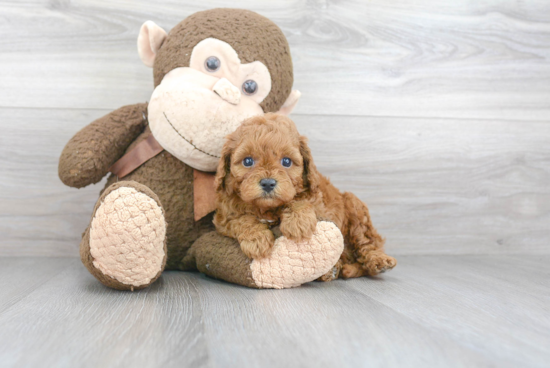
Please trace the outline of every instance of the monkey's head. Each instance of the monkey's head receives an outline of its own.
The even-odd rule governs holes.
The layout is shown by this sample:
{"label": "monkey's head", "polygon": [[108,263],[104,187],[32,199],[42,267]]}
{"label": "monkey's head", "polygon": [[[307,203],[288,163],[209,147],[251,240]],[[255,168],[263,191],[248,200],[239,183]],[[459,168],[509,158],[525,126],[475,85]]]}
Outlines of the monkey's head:
{"label": "monkey's head", "polygon": [[251,11],[232,9],[214,9],[193,14],[174,27],[168,34],[150,20],[141,27],[138,39],[138,51],[144,64],[153,68],[155,88],[148,106],[148,116],[150,127],[154,136],[163,148],[193,168],[205,171],[215,171],[220,158],[224,137],[232,132],[246,119],[252,116],[269,112],[290,113],[300,97],[300,92],[291,90],[293,82],[293,69],[288,43],[282,31],[270,20]]}

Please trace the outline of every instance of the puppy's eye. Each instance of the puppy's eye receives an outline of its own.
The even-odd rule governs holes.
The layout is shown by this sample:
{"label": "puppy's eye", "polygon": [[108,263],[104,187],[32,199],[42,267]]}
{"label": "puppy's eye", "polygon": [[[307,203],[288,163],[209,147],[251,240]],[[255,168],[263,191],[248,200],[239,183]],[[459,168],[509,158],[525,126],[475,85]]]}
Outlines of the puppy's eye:
{"label": "puppy's eye", "polygon": [[258,87],[257,83],[253,80],[248,80],[243,83],[242,88],[245,94],[248,95],[252,95],[257,91]]}
{"label": "puppy's eye", "polygon": [[251,157],[245,157],[242,162],[244,167],[250,167],[254,165],[254,159]]}
{"label": "puppy's eye", "polygon": [[213,56],[209,57],[205,60],[205,65],[206,69],[210,72],[214,72],[218,70],[220,68],[221,62],[217,57]]}
{"label": "puppy's eye", "polygon": [[286,157],[284,157],[281,161],[282,166],[287,167],[287,168],[291,166],[292,164],[292,160],[290,158]]}

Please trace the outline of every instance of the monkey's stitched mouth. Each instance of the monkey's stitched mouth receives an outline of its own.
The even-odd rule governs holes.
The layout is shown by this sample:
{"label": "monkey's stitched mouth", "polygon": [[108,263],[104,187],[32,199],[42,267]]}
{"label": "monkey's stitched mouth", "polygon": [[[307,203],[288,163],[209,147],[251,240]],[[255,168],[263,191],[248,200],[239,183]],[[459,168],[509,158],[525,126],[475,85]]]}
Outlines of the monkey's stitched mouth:
{"label": "monkey's stitched mouth", "polygon": [[199,148],[188,139],[181,134],[174,126],[170,121],[167,116],[165,112],[163,112],[163,114],[166,120],[176,133],[189,144],[197,150],[205,154],[215,158],[221,158],[221,157],[207,152]]}

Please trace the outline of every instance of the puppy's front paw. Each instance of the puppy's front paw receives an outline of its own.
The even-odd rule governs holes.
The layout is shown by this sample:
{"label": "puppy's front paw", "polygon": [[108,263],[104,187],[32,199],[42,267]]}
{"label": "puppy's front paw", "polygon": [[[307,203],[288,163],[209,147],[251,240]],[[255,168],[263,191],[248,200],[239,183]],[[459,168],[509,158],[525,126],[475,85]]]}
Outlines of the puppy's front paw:
{"label": "puppy's front paw", "polygon": [[281,221],[280,228],[281,231],[284,236],[290,239],[298,242],[311,239],[316,229],[317,223],[317,219],[313,210],[309,211],[289,211],[285,213]]}
{"label": "puppy's front paw", "polygon": [[250,258],[255,259],[263,258],[269,255],[273,246],[274,242],[274,237],[273,233],[269,230],[263,230],[263,231],[255,233],[254,236],[240,241],[240,246],[243,252],[246,256]]}

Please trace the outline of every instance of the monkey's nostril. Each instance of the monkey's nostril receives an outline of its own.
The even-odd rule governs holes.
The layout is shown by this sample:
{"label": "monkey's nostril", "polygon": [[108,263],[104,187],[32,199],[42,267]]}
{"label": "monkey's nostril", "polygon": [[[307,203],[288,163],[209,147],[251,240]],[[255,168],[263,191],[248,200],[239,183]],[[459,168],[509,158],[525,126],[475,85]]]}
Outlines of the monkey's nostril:
{"label": "monkey's nostril", "polygon": [[270,178],[265,178],[267,179],[261,179],[260,181],[260,185],[264,191],[268,193],[272,191],[276,187],[277,183],[278,182],[274,179]]}

